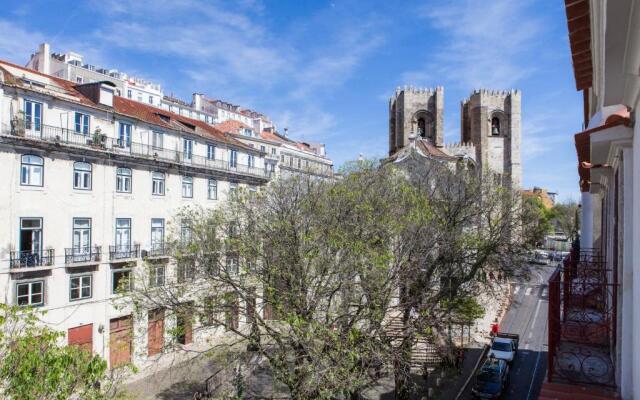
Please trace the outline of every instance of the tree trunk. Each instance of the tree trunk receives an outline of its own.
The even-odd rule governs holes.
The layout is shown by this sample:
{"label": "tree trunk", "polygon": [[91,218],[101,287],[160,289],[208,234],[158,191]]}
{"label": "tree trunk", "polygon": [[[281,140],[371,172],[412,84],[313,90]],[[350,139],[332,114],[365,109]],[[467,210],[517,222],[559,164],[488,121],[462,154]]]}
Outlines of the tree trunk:
{"label": "tree trunk", "polygon": [[402,341],[399,350],[399,354],[394,363],[395,387],[395,396],[396,400],[410,400],[410,372],[412,353],[413,337],[413,331],[411,325],[411,307],[405,307],[403,314],[403,321]]}

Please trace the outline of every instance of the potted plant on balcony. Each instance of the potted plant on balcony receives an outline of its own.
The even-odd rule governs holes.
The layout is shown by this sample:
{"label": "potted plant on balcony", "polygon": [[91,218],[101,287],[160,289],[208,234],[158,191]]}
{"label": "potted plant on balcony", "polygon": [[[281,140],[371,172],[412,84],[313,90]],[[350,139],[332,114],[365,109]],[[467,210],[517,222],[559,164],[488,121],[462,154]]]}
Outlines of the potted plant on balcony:
{"label": "potted plant on balcony", "polygon": [[17,112],[17,115],[12,118],[10,123],[11,125],[11,134],[16,136],[25,137],[25,112],[21,110]]}
{"label": "potted plant on balcony", "polygon": [[94,132],[92,140],[88,140],[89,144],[93,146],[94,147],[104,149],[106,140],[106,135],[102,134],[100,128],[97,128]]}

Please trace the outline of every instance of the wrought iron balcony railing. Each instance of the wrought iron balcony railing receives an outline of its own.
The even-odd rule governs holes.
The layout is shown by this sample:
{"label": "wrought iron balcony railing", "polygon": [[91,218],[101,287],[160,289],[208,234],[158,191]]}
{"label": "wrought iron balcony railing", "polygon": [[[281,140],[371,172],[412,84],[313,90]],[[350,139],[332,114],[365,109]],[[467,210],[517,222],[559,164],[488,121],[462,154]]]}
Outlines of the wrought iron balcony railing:
{"label": "wrought iron balcony railing", "polygon": [[164,257],[169,256],[169,252],[167,247],[165,243],[155,243],[150,246],[149,250],[143,250],[142,252],[143,258],[149,257],[153,258],[154,257]]}
{"label": "wrought iron balcony railing", "polygon": [[65,248],[65,264],[69,265],[78,263],[101,262],[101,246],[82,246],[80,247]]}
{"label": "wrought iron balcony railing", "polygon": [[604,260],[597,251],[573,251],[570,257],[554,273],[549,280],[549,325],[548,381],[558,378],[564,381],[585,384],[595,384],[605,386],[615,386],[616,379],[615,362],[615,344],[617,336],[617,295],[618,285],[616,272],[608,268]]}
{"label": "wrought iron balcony railing", "polygon": [[54,249],[46,249],[44,250],[34,251],[30,250],[22,251],[10,251],[10,268],[28,268],[46,266],[52,266],[54,263]]}
{"label": "wrought iron balcony railing", "polygon": [[134,259],[139,257],[139,253],[140,247],[138,243],[133,245],[121,245],[109,246],[109,256],[111,261],[115,260]]}
{"label": "wrought iron balcony railing", "polygon": [[[28,126],[13,127],[7,132],[15,136],[24,137],[60,144],[68,144],[101,150],[119,154],[125,154],[150,160],[171,162],[189,166],[246,174],[264,178],[269,178],[271,174],[262,168],[239,164],[233,165],[228,161],[208,158],[203,156],[170,149],[160,148],[155,146],[109,137],[97,133],[85,135],[74,130],[41,124],[36,131],[34,125]],[[7,130],[5,126],[5,134]]]}

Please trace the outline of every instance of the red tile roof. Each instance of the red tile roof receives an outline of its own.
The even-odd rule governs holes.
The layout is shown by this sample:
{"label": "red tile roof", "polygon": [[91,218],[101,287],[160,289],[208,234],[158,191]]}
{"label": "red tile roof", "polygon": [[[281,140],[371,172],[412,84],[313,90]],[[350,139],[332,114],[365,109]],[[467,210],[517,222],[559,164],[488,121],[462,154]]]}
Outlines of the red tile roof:
{"label": "red tile roof", "polygon": [[216,125],[215,124],[215,128],[225,133],[238,134],[240,129],[249,129],[254,130],[250,126],[240,121],[230,119]]}
{"label": "red tile roof", "polygon": [[573,67],[577,90],[582,90],[592,86],[592,79],[593,73],[591,47],[591,25],[589,0],[565,0],[565,6]]}
{"label": "red tile roof", "polygon": [[[2,60],[0,60],[0,69],[3,73],[5,78],[5,83],[11,85],[26,88],[30,88],[19,78],[23,78],[21,76],[17,76],[8,70],[7,66],[19,70],[47,78],[53,83],[63,90],[64,94],[67,96],[73,97],[75,102],[88,106],[96,107],[97,105],[94,103],[87,97],[74,88],[74,83],[64,79],[42,73],[38,71],[27,68]],[[42,89],[46,91],[48,89],[44,88]]]}
{"label": "red tile roof", "polygon": [[585,167],[583,163],[591,163],[591,155],[590,136],[594,133],[620,125],[631,126],[631,121],[629,112],[626,107],[621,107],[620,109],[609,116],[606,120],[604,124],[582,132],[575,134],[574,137],[578,161],[578,171],[580,178],[580,186],[582,192],[588,192],[590,189],[590,169]]}
{"label": "red tile roof", "polygon": [[291,142],[274,133],[270,131],[264,130],[260,133],[260,137],[266,140],[269,140],[281,143],[289,143]]}
{"label": "red tile roof", "polygon": [[[116,113],[140,120],[147,123],[166,128],[195,134],[248,150],[256,150],[202,121],[180,115],[149,105],[114,95],[113,108]],[[19,77],[9,71],[9,67],[47,78],[62,90],[64,95],[63,99],[87,106],[105,109],[103,105],[97,104],[77,90],[74,83],[66,80],[0,60],[0,69],[3,73],[7,84],[30,89]],[[55,96],[55,92],[50,94]],[[47,91],[46,87],[42,90]]]}
{"label": "red tile roof", "polygon": [[204,137],[207,137],[239,147],[247,149],[252,149],[251,147],[226,134],[220,130],[200,120],[190,118],[161,109],[156,107],[132,100],[118,96],[114,96],[114,108],[116,112],[145,122],[175,130],[184,131],[197,134]]}

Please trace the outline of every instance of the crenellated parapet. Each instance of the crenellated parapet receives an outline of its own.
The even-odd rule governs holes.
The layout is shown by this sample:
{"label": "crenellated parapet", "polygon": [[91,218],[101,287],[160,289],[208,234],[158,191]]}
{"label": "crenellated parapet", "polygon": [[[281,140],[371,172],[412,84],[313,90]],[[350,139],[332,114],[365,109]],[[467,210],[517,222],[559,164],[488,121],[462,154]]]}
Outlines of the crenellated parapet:
{"label": "crenellated parapet", "polygon": [[475,145],[471,142],[457,142],[453,143],[448,143],[444,145],[444,152],[451,156],[460,157],[470,158],[475,160],[476,156],[476,149]]}

